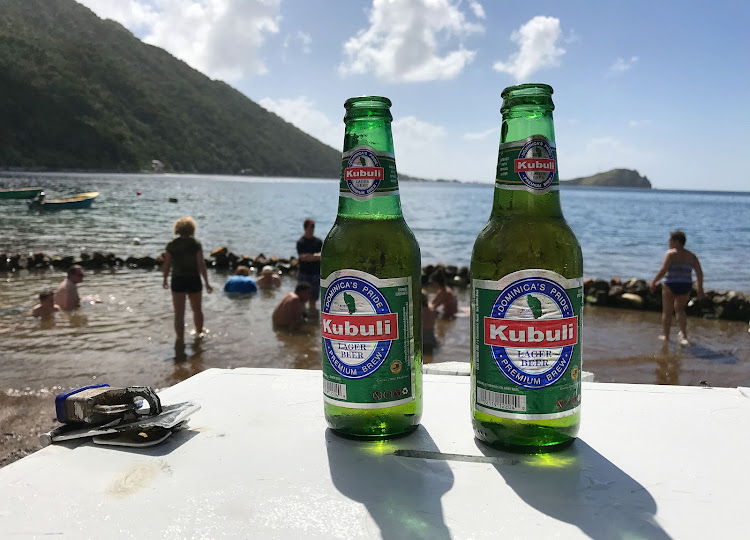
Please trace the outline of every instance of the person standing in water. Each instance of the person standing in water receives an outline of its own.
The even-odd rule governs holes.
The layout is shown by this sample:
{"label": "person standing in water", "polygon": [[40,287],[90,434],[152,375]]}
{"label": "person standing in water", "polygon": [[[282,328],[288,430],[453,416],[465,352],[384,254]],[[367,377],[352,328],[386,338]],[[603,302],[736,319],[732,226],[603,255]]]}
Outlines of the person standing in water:
{"label": "person standing in water", "polygon": [[447,286],[444,272],[441,270],[436,270],[430,277],[430,283],[436,288],[436,295],[428,306],[434,311],[440,314],[443,319],[453,319],[458,311],[457,297],[453,290]]}
{"label": "person standing in water", "polygon": [[662,291],[662,327],[663,333],[659,338],[668,341],[674,312],[678,322],[680,344],[689,346],[686,327],[686,315],[685,308],[689,299],[692,288],[692,272],[695,271],[697,282],[697,292],[698,298],[704,298],[703,281],[703,273],[697,255],[684,248],[686,241],[686,234],[678,229],[670,233],[669,240],[669,249],[666,251],[662,265],[649,285],[652,293],[656,290],[657,283],[663,278]]}
{"label": "person standing in water", "polygon": [[53,303],[59,306],[62,311],[70,311],[80,307],[81,299],[78,292],[78,285],[84,280],[84,269],[79,265],[73,265],[67,269],[67,277],[59,285],[54,295]]}
{"label": "person standing in water", "polygon": [[[203,324],[204,318],[202,311],[202,290],[201,275],[205,283],[209,295],[213,290],[208,280],[207,271],[201,243],[194,236],[196,229],[196,224],[192,217],[182,217],[174,223],[174,233],[179,236],[167,244],[163,267],[163,285],[164,289],[171,288],[175,315],[174,320],[174,327],[178,342],[182,342],[184,338],[184,316],[186,296],[189,301],[193,314],[196,336],[201,336],[204,332]],[[171,286],[167,281],[172,268]]]}
{"label": "person standing in water", "polygon": [[315,226],[315,220],[308,218],[303,223],[304,233],[297,242],[297,250],[299,257],[299,262],[298,281],[310,283],[311,289],[311,293],[308,302],[310,311],[315,312],[320,292],[320,254],[323,242],[320,238],[314,236]]}

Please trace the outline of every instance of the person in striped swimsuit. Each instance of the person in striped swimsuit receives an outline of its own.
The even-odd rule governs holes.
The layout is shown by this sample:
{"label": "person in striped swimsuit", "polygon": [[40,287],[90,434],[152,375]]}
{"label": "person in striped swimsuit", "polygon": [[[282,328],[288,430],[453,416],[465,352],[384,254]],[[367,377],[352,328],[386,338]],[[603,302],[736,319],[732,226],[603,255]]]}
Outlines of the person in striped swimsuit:
{"label": "person in striped swimsuit", "polygon": [[662,265],[650,285],[651,293],[655,292],[657,284],[663,277],[662,292],[662,321],[663,333],[659,338],[669,342],[670,329],[674,312],[678,322],[680,344],[689,346],[690,342],[687,337],[685,307],[689,299],[692,288],[692,272],[695,271],[697,283],[697,294],[699,299],[704,297],[702,269],[697,256],[692,252],[684,248],[686,241],[686,236],[684,232],[678,230],[670,232],[669,243],[669,249],[666,251]]}

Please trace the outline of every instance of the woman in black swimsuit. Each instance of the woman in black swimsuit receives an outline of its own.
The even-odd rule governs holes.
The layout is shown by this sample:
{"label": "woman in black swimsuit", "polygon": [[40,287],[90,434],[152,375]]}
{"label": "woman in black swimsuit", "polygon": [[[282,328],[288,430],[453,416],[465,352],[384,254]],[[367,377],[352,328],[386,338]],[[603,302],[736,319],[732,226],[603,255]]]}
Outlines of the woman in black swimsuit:
{"label": "woman in black swimsuit", "polygon": [[183,342],[185,325],[184,316],[186,296],[189,300],[193,314],[196,337],[203,334],[202,292],[201,275],[205,283],[207,292],[211,294],[212,288],[208,281],[207,271],[201,244],[194,236],[196,228],[195,221],[190,217],[182,217],[174,223],[174,233],[179,236],[167,244],[163,268],[163,285],[165,289],[170,288],[167,282],[171,267],[172,269],[171,288],[175,315],[174,326],[178,342]]}
{"label": "woman in black swimsuit", "polygon": [[700,263],[696,255],[690,251],[685,249],[686,237],[684,232],[678,230],[670,232],[669,243],[669,249],[666,251],[662,265],[650,285],[651,293],[655,292],[658,281],[663,277],[665,278],[662,287],[662,321],[663,333],[659,338],[669,342],[669,336],[673,313],[675,314],[678,322],[680,344],[689,345],[686,330],[686,318],[685,307],[689,299],[692,288],[692,270],[696,273],[698,298],[703,298],[703,275]]}

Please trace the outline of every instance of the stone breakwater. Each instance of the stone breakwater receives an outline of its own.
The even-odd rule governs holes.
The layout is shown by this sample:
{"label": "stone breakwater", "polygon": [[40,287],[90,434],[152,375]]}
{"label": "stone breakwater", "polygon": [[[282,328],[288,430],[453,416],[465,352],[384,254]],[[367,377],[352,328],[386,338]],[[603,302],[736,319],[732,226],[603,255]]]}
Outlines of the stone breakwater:
{"label": "stone breakwater", "polygon": [[[611,307],[658,311],[662,311],[662,283],[658,284],[654,292],[650,293],[649,282],[642,279],[633,278],[623,281],[617,276],[608,281],[601,279],[585,279],[584,284],[585,301],[587,304]],[[722,291],[706,290],[704,298],[698,299],[695,287],[690,293],[690,299],[686,307],[686,313],[690,316],[702,317],[708,319],[720,319],[746,321],[750,320],[750,301],[745,293],[734,291]]]}
{"label": "stone breakwater", "polygon": [[[75,264],[82,266],[85,270],[102,270],[124,268],[151,270],[155,268],[160,268],[164,260],[164,253],[155,258],[150,256],[128,257],[124,258],[111,253],[104,254],[100,252],[82,253],[78,256],[50,256],[41,252],[25,254],[21,253],[9,254],[0,253],[0,272],[14,272],[22,270],[41,271],[49,269],[64,270]],[[270,265],[282,274],[295,273],[299,262],[295,256],[288,259],[273,257],[267,257],[262,253],[253,258],[243,254],[239,256],[230,252],[225,248],[220,248],[210,252],[210,258],[206,259],[206,265],[210,269],[229,271],[241,265],[247,266],[259,273],[263,266]]]}
{"label": "stone breakwater", "polygon": [[[76,263],[88,270],[100,270],[124,268],[153,270],[162,266],[163,254],[155,258],[148,256],[121,258],[112,253],[82,253],[78,256],[49,256],[44,253],[31,253],[0,254],[0,272],[59,270],[64,270]],[[592,305],[641,310],[662,311],[661,283],[652,294],[648,282],[642,279],[632,278],[624,281],[616,276],[610,280],[586,278],[584,282],[585,303]],[[750,301],[744,293],[736,291],[706,291],[704,299],[698,299],[694,289],[686,309],[688,315],[709,318],[746,321],[750,320]],[[269,265],[282,275],[295,275],[299,261],[295,256],[287,258],[267,257],[262,253],[254,257],[234,254],[224,246],[211,251],[206,263],[208,268],[227,273],[242,265],[249,267],[258,275],[264,266]],[[422,284],[426,286],[435,272],[442,272],[448,283],[457,288],[466,288],[471,281],[468,267],[438,264],[423,266],[422,271]]]}

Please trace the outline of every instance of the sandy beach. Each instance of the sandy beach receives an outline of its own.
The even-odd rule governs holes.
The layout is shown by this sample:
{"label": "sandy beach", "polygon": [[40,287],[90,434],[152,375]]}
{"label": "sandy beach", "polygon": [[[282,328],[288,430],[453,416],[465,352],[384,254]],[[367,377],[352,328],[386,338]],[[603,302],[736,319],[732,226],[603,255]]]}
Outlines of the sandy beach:
{"label": "sandy beach", "polygon": [[[657,338],[660,326],[659,313],[587,306],[584,313],[583,348],[584,370],[593,372],[596,382],[608,382],[727,387],[750,386],[750,335],[747,323],[689,318],[688,326],[693,346],[685,347],[673,342],[665,343]],[[158,349],[159,355],[169,348],[169,354],[150,358],[151,369],[141,369],[125,361],[134,370],[118,371],[124,352],[111,351],[81,351],[80,358],[94,358],[112,367],[112,372],[79,379],[86,384],[105,381],[113,385],[145,384],[159,389],[173,384],[209,367],[229,367],[252,366],[309,369],[320,369],[319,330],[315,327],[298,336],[276,334],[266,325],[258,324],[257,335],[266,339],[257,339],[253,354],[241,355],[237,348],[233,359],[214,345],[226,340],[227,336],[218,332],[202,341],[188,343],[183,353],[178,354],[166,344]],[[25,387],[15,385],[1,389],[0,397],[0,467],[40,449],[38,436],[54,427],[54,396],[68,386]],[[425,363],[469,360],[469,318],[465,307],[460,317],[452,321],[437,321],[435,331],[442,346],[424,358]],[[36,365],[31,349],[26,357],[30,366]],[[88,310],[89,326],[96,312],[93,308]],[[466,307],[466,292],[459,295],[461,305]],[[169,343],[168,330],[162,338]],[[582,416],[585,423],[585,395]],[[262,320],[260,311],[256,315]]]}

